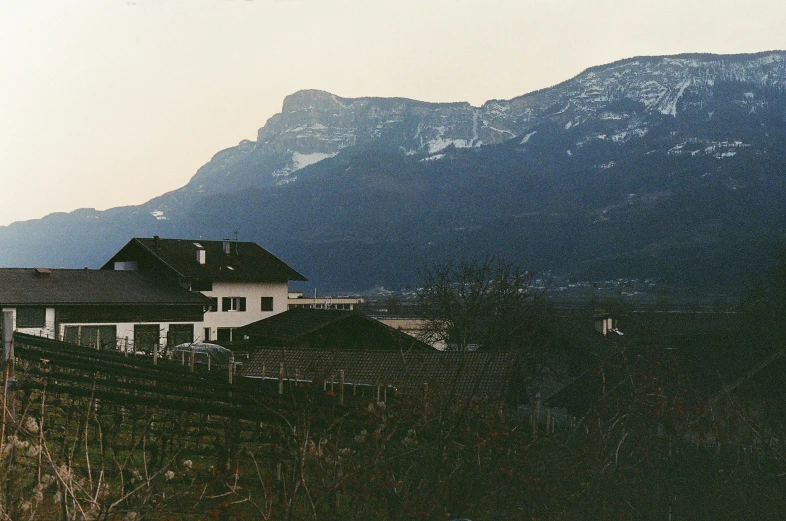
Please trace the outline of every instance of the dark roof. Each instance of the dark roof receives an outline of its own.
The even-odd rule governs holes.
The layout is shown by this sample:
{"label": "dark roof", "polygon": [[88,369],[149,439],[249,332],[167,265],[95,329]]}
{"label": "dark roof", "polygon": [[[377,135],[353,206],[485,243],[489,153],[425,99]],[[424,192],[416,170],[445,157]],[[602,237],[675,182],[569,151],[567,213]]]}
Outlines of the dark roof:
{"label": "dark roof", "polygon": [[[116,261],[139,261],[138,255],[147,255],[156,260],[159,265],[184,278],[231,282],[270,282],[305,281],[306,278],[281,260],[254,242],[192,240],[155,238],[134,238],[104,265],[101,269],[112,270]],[[200,264],[197,260],[197,252],[201,249],[205,250],[205,264]],[[224,243],[229,243],[230,254],[224,252]]]}
{"label": "dark roof", "polygon": [[0,268],[0,305],[90,305],[94,304],[173,305],[203,305],[206,299],[203,295],[192,293],[169,281],[165,281],[138,272],[89,270],[26,268]]}
{"label": "dark roof", "polygon": [[356,311],[324,310],[308,308],[294,308],[268,318],[249,324],[238,329],[241,334],[249,337],[252,343],[259,345],[291,346],[308,344],[312,347],[324,347],[313,343],[337,343],[336,347],[347,348],[349,344],[362,345],[367,349],[375,345],[381,348],[395,347],[407,349],[411,348],[433,350],[431,346],[401,331]]}
{"label": "dark roof", "polygon": [[340,370],[344,370],[344,380],[346,384],[394,386],[399,392],[423,392],[426,384],[429,391],[455,401],[468,401],[475,397],[502,401],[510,395],[511,386],[521,384],[520,380],[516,379],[517,365],[515,355],[507,353],[422,351],[406,353],[386,351],[348,351],[300,348],[265,348],[252,353],[249,360],[242,365],[239,374],[244,377],[279,378],[280,364],[284,363],[285,379],[313,381],[339,381]]}

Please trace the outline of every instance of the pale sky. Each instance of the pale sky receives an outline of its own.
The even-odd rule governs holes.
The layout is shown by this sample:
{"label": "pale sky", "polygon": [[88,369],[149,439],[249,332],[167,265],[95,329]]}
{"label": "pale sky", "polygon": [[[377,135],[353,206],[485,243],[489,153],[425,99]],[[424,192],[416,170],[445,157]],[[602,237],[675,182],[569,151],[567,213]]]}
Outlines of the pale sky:
{"label": "pale sky", "polygon": [[699,52],[736,53],[786,49],[786,3],[782,0],[103,0],[0,0],[0,225],[84,207],[101,209],[141,203],[181,186],[218,151],[256,137],[256,130],[281,109],[283,97],[303,88],[322,89],[343,97],[376,96],[403,97],[436,102],[467,101],[477,106],[490,99],[507,99],[569,79],[588,67],[632,56]]}

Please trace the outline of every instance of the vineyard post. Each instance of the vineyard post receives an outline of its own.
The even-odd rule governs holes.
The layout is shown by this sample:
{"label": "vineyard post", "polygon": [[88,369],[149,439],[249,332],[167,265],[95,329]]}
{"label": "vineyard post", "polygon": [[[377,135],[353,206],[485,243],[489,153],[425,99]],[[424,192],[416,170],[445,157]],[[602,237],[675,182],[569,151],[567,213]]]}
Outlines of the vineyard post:
{"label": "vineyard post", "polygon": [[5,372],[4,401],[4,426],[7,419],[13,419],[15,415],[15,391],[16,383],[14,371],[13,321],[13,311],[3,311],[3,356]]}
{"label": "vineyard post", "polygon": [[342,370],[340,370],[340,404],[344,406],[344,400],[345,378],[345,372],[342,368]]}

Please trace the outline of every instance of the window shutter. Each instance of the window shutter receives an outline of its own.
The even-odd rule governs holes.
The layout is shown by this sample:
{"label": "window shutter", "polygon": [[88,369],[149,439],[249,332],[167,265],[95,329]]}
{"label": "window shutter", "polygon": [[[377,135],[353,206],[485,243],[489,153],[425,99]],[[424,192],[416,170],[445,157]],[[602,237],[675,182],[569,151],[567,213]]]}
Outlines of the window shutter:
{"label": "window shutter", "polygon": [[246,298],[244,297],[240,297],[239,300],[238,310],[242,312],[245,312],[246,310]]}
{"label": "window shutter", "polygon": [[222,300],[222,311],[229,311],[231,308],[231,298],[229,297],[223,297]]}

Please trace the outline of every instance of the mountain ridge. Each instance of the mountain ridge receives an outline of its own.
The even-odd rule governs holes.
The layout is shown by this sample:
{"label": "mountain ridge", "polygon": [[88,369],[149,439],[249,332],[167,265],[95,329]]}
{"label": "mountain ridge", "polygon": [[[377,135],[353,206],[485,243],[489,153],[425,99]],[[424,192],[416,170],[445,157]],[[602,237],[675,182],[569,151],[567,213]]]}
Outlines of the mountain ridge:
{"label": "mountain ridge", "polygon": [[[780,146],[786,136],[786,51],[775,51],[742,55],[683,54],[661,57],[634,57],[590,68],[557,85],[507,100],[489,100],[477,108],[465,102],[437,103],[397,98],[344,98],[319,90],[302,90],[285,97],[281,113],[270,117],[255,139],[218,152],[184,186],[140,205],[101,211],[82,210],[0,228],[0,265],[47,260],[35,239],[15,255],[9,247],[24,241],[15,230],[26,229],[57,244],[47,227],[64,235],[101,236],[93,255],[48,257],[82,265],[133,235],[225,238],[237,229],[247,240],[258,240],[322,286],[349,289],[349,285],[410,284],[418,266],[443,257],[497,253],[529,266],[589,277],[623,274],[692,283],[739,278],[745,270],[741,258],[764,260],[765,252],[782,242],[786,227],[777,202],[786,194],[784,175],[786,160]],[[384,266],[371,266],[354,282],[363,255],[385,259]],[[735,267],[724,276],[718,262],[701,261],[701,249]],[[687,258],[705,267],[681,269]],[[322,249],[329,261],[311,251]],[[287,256],[296,255],[304,265]]]}

